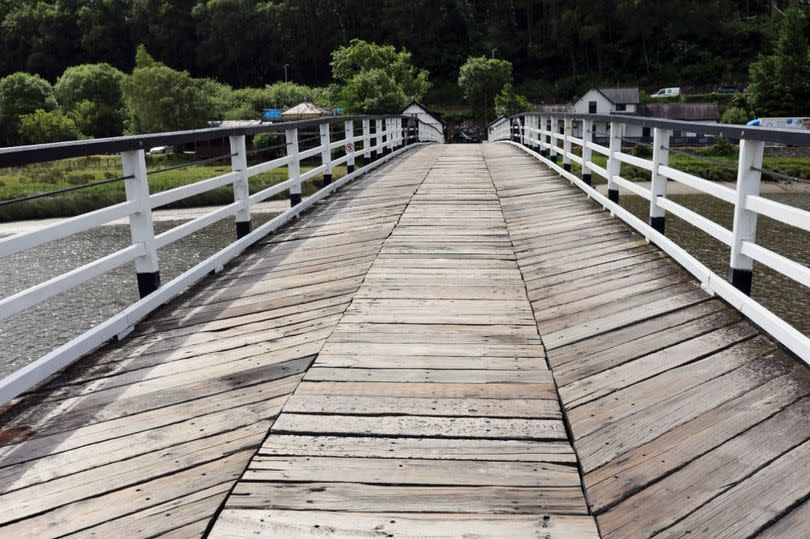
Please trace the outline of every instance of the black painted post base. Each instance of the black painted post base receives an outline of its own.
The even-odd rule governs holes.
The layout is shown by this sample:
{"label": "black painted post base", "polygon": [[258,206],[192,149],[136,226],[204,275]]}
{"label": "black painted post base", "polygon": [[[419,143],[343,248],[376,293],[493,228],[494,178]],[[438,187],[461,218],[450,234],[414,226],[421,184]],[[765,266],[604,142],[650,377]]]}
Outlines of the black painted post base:
{"label": "black painted post base", "polygon": [[252,231],[252,225],[251,221],[236,221],[236,233],[237,239],[244,237]]}
{"label": "black painted post base", "polygon": [[615,203],[619,203],[619,191],[617,190],[608,190],[608,196],[609,200]]}
{"label": "black painted post base", "polygon": [[146,272],[142,273],[140,272],[136,273],[138,289],[140,298],[144,298],[158,289],[161,283],[160,272],[156,271],[157,272]]}
{"label": "black painted post base", "polygon": [[592,174],[588,173],[582,175],[582,180],[586,185],[591,186],[592,186]]}
{"label": "black painted post base", "polygon": [[548,158],[553,162],[551,163],[557,164],[558,158],[557,154],[553,154]]}
{"label": "black painted post base", "polygon": [[299,193],[290,193],[290,199],[291,207],[293,207],[301,203],[302,199],[301,194]]}
{"label": "black painted post base", "polygon": [[548,158],[549,154],[549,151],[547,150],[540,150],[540,152],[539,152],[542,157],[544,157]]}
{"label": "black painted post base", "polygon": [[354,164],[350,164],[348,165],[347,166],[347,173],[353,173],[355,170],[355,166]]}
{"label": "black painted post base", "polygon": [[729,274],[729,280],[733,286],[747,295],[751,296],[752,282],[752,270],[739,269],[731,268]]}
{"label": "black painted post base", "polygon": [[650,225],[653,229],[662,234],[665,234],[665,216],[659,217],[650,217]]}
{"label": "black painted post base", "polygon": [[326,186],[332,183],[332,174],[330,173],[327,173],[323,174],[323,182],[324,186]]}
{"label": "black painted post base", "polygon": [[571,170],[571,164],[569,163],[564,163],[563,166],[564,171],[570,172]]}

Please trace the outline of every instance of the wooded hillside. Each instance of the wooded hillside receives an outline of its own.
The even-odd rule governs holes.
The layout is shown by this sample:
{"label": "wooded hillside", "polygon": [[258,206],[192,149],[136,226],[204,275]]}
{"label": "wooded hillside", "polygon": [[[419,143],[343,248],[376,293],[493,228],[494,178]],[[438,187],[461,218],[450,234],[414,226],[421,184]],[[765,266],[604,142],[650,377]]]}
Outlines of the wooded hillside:
{"label": "wooded hillside", "polygon": [[212,77],[237,87],[258,86],[284,78],[285,63],[291,80],[319,86],[331,81],[330,52],[355,37],[405,48],[413,53],[414,64],[429,71],[434,84],[432,98],[452,100],[458,97],[458,69],[470,55],[494,56],[512,61],[517,85],[531,98],[553,96],[568,97],[594,83],[638,83],[642,86],[709,84],[745,80],[748,66],[767,42],[771,7],[767,0],[682,0],[666,2],[643,0],[386,0],[371,2],[363,0],[0,0],[0,77],[19,70],[39,74],[52,83],[68,66],[105,61],[126,72],[132,70],[136,45],[143,43],[157,60],[198,77]]}

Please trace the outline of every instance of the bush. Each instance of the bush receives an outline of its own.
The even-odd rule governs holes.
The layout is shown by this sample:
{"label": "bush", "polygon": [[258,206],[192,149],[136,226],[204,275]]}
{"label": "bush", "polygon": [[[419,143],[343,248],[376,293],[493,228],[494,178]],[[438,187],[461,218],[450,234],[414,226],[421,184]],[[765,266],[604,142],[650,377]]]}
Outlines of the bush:
{"label": "bush", "polygon": [[52,86],[39,76],[21,72],[16,72],[0,80],[0,145],[10,145],[22,143],[22,139],[19,133],[19,124],[21,116],[35,113],[37,110],[50,111],[57,109],[57,105]]}
{"label": "bush", "polygon": [[645,144],[637,144],[630,150],[630,154],[636,157],[645,158],[651,158],[653,153],[652,149],[649,145]]}
{"label": "bush", "polygon": [[203,93],[199,83],[184,71],[176,71],[151,59],[140,47],[138,65],[123,83],[123,92],[130,114],[129,129],[135,133],[145,133],[199,128],[207,125],[211,107],[208,97]]}
{"label": "bush", "polygon": [[57,112],[38,109],[34,113],[21,116],[19,130],[20,136],[25,143],[36,144],[79,139],[80,132],[75,123],[71,118],[64,116]]}
{"label": "bush", "polygon": [[738,107],[730,107],[722,114],[721,119],[721,123],[744,125],[748,121],[749,117],[745,110]]}
{"label": "bush", "polygon": [[720,135],[715,139],[715,143],[706,147],[698,149],[694,152],[700,155],[711,156],[734,156],[737,152],[737,147],[730,142],[725,136]]}
{"label": "bush", "polygon": [[104,137],[120,135],[123,129],[124,107],[121,84],[125,77],[122,72],[107,63],[78,65],[68,68],[58,79],[54,89],[57,100],[63,111],[75,121],[84,135],[94,137]]}
{"label": "bush", "polygon": [[518,113],[531,111],[532,107],[531,103],[523,96],[516,93],[511,83],[506,83],[495,99],[495,106],[496,116],[510,116]]}

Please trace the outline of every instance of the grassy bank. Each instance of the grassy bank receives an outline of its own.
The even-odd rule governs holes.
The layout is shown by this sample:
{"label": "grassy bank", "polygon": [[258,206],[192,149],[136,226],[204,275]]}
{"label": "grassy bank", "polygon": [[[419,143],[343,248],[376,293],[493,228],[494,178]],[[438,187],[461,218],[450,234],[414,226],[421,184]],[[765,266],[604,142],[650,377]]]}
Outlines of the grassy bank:
{"label": "grassy bank", "polygon": [[[7,200],[118,177],[122,174],[120,158],[112,156],[91,156],[0,170],[0,200]],[[124,182],[120,181],[35,200],[0,207],[0,222],[44,218],[73,216],[121,202],[125,200]],[[154,193],[185,185],[226,173],[231,170],[229,162],[201,165],[194,165],[179,169],[166,171],[149,177],[150,192]],[[164,208],[197,207],[228,204],[233,201],[233,191],[228,185],[166,206]],[[250,192],[254,193],[287,179],[287,170],[285,166],[250,178]],[[184,163],[182,156],[147,156],[147,169],[154,170]],[[305,195],[314,192],[321,183],[316,177],[302,186]],[[333,172],[336,179],[346,174],[345,167],[339,166]],[[284,191],[275,198],[285,198],[289,195]],[[302,172],[309,170],[312,166],[302,166]]]}
{"label": "grassy bank", "polygon": [[[712,162],[697,158],[680,155],[672,154],[669,161],[671,167],[712,181],[723,182],[736,182],[737,166],[736,156],[711,156]],[[810,157],[766,157],[763,164],[763,168],[786,175],[810,179]],[[650,171],[622,163],[621,176],[631,181],[650,181]],[[604,168],[608,159],[600,154],[594,154],[593,159],[596,164]],[[594,183],[607,183],[600,176],[594,175]],[[763,181],[769,181],[774,179],[763,174]],[[579,166],[573,165],[578,174]]]}

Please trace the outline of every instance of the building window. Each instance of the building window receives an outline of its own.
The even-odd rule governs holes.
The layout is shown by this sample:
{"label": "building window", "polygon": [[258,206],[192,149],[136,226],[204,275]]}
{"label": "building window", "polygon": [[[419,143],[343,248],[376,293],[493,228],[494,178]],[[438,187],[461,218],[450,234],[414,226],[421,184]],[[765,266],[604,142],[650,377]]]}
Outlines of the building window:
{"label": "building window", "polygon": [[643,127],[642,132],[642,137],[647,138],[649,138],[651,135],[651,129],[648,127]]}
{"label": "building window", "polygon": [[597,111],[597,102],[595,101],[590,101],[588,104],[589,110],[589,114],[595,114]]}
{"label": "building window", "polygon": [[616,111],[621,112],[626,111],[626,104],[616,104]]}

